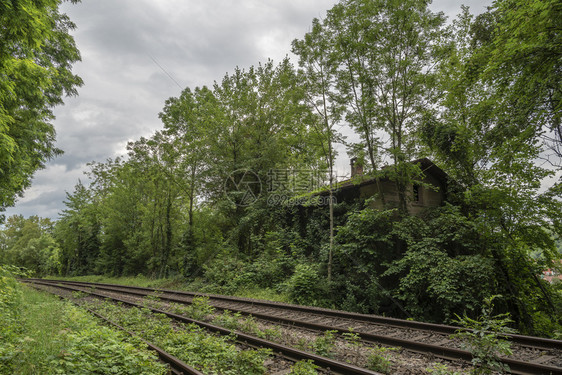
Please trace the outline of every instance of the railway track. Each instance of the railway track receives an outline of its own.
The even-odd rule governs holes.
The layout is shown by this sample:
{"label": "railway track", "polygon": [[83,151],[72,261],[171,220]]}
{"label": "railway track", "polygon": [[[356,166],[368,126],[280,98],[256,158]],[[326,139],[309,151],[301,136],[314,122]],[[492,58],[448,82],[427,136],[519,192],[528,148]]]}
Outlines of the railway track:
{"label": "railway track", "polygon": [[[118,293],[143,297],[156,295],[161,301],[189,304],[194,297],[203,296],[209,297],[209,304],[218,309],[234,311],[268,321],[319,331],[335,330],[345,332],[352,328],[365,342],[397,346],[421,353],[429,353],[448,360],[456,360],[460,359],[468,361],[472,358],[470,353],[460,349],[458,343],[449,339],[449,335],[457,331],[458,327],[419,322],[355,313],[241,298],[153,288],[133,287],[111,284],[59,281],[61,280],[35,280],[51,284],[63,284],[83,289],[94,288],[98,292]],[[514,374],[562,374],[562,341],[519,335],[509,335],[515,356],[508,358],[502,358],[502,362],[508,365]]]}
{"label": "railway track", "polygon": [[[324,369],[323,373],[349,375],[382,375],[379,373],[369,370],[321,356],[313,354],[263,339],[237,331],[231,330],[208,323],[195,320],[167,311],[155,308],[148,307],[153,313],[163,314],[178,322],[190,324],[195,324],[211,332],[217,333],[224,336],[235,335],[239,343],[248,346],[256,348],[270,348],[276,356],[280,356],[290,361],[294,362],[304,360],[309,360]],[[126,305],[139,308],[146,308],[146,306],[120,298],[103,294],[90,290],[72,285],[63,285],[59,282],[34,279],[21,281],[35,285],[39,285],[71,291],[77,291],[86,293],[92,296],[104,299],[108,299]],[[165,353],[159,354],[167,363],[167,357],[173,357]],[[190,372],[182,372],[186,374],[193,374]]]}
{"label": "railway track", "polygon": [[[176,357],[166,352],[161,348],[130,331],[106,317],[88,308],[81,306],[83,308],[91,314],[95,316],[102,321],[136,338],[148,346],[149,349],[156,352],[161,362],[166,363],[169,367],[169,374],[174,375],[204,375],[203,373],[185,363]],[[62,299],[69,300],[63,296],[56,294]]]}
{"label": "railway track", "polygon": [[168,364],[170,369],[170,373],[174,375],[204,375],[203,373],[192,367],[188,365],[176,357],[166,352],[162,349],[152,343],[145,340],[140,337],[134,333],[126,329],[118,324],[96,312],[90,309],[85,309],[89,312],[103,321],[125,332],[134,337],[138,338],[143,342],[152,350],[156,352],[160,360],[164,363]]}

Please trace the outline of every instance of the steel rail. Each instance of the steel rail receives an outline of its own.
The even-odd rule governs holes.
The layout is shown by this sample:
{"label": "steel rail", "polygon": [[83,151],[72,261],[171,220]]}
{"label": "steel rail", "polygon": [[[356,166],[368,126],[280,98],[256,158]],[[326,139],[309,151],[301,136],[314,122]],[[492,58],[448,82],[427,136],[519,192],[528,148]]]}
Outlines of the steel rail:
{"label": "steel rail", "polygon": [[[364,341],[380,343],[393,346],[400,346],[407,349],[423,353],[431,353],[439,357],[450,360],[454,360],[461,359],[469,362],[472,358],[470,352],[464,350],[423,343],[386,336],[362,332],[357,332]],[[557,367],[530,362],[528,362],[502,357],[502,362],[510,366],[512,373],[521,374],[553,374],[562,373],[562,369]],[[142,290],[146,292],[164,292],[169,294],[184,295],[190,296],[192,294],[171,290],[136,287],[131,287],[114,284],[88,283],[81,282],[70,282],[62,281],[65,284],[75,285],[81,287],[91,287],[92,285],[101,290],[108,290],[114,292],[144,296],[150,293],[132,292],[131,289]],[[299,321],[244,311],[244,313],[252,315],[259,318],[281,321],[284,323],[322,331],[329,330],[336,330],[341,331],[341,327],[335,327],[319,324]],[[184,300],[178,299],[173,297],[157,296],[161,299],[175,302],[188,303]],[[342,312],[347,319],[350,315],[366,316],[363,314],[359,314]],[[544,339],[557,342],[557,349],[561,348],[561,342],[557,340]],[[60,283],[60,280],[40,280],[52,283]],[[313,308],[317,314],[325,309],[321,309]],[[234,302],[249,302],[245,300],[234,299]],[[288,306],[292,307],[297,305],[292,305],[282,304],[283,307]],[[339,311],[333,310],[327,310],[334,313]],[[280,306],[277,304],[272,304],[276,307]],[[425,326],[430,323],[424,323]],[[429,330],[427,327],[423,330]],[[238,309],[231,309],[235,311]]]}
{"label": "steel rail", "polygon": [[155,345],[147,341],[141,337],[119,325],[111,320],[92,310],[86,308],[86,310],[95,316],[105,321],[119,329],[139,339],[149,347],[149,348],[157,353],[161,361],[170,365],[173,373],[179,375],[185,374],[186,375],[203,375],[205,374],[188,365],[176,357],[168,353],[162,349]]}
{"label": "steel rail", "polygon": [[[346,318],[355,320],[359,322],[382,324],[393,327],[402,328],[409,328],[447,334],[453,334],[463,327],[423,322],[393,318],[376,315],[356,313],[330,309],[298,305],[252,299],[211,294],[166,289],[129,286],[114,284],[57,280],[52,281],[62,282],[74,285],[93,285],[101,287],[110,287],[140,290],[159,293],[164,293],[187,296],[191,298],[201,296],[221,301],[240,303],[248,303],[255,306],[259,306],[318,314],[338,318]],[[524,346],[543,349],[553,349],[562,350],[562,341],[539,337],[515,334],[505,334],[512,342]],[[36,279],[44,281],[46,279]]]}
{"label": "steel rail", "polygon": [[199,321],[159,309],[148,307],[132,302],[118,298],[105,295],[91,291],[85,291],[73,286],[37,279],[33,280],[21,280],[26,282],[69,290],[83,292],[104,299],[108,299],[138,308],[147,308],[152,312],[166,315],[172,319],[183,323],[194,324],[222,335],[236,335],[238,342],[247,344],[252,346],[272,349],[274,353],[278,353],[287,358],[293,361],[308,360],[312,360],[316,365],[342,375],[381,375],[381,374],[370,370],[310,353],[250,335],[235,330],[231,330],[208,323]]}

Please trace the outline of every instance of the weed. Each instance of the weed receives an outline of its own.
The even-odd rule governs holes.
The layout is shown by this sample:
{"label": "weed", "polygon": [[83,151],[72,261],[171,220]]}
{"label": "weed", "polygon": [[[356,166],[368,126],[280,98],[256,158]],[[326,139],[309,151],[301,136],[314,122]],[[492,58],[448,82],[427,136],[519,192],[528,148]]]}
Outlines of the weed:
{"label": "weed", "polygon": [[329,330],[325,331],[323,335],[316,338],[313,344],[313,349],[316,354],[330,358],[333,356],[334,347],[336,338],[335,336],[336,330]]}
{"label": "weed", "polygon": [[391,362],[388,356],[387,352],[393,349],[382,347],[373,347],[367,359],[367,368],[371,370],[381,372],[386,374],[390,373],[391,367]]}
{"label": "weed", "polygon": [[296,364],[291,367],[291,370],[290,375],[314,375],[318,374],[317,370],[320,366],[315,365],[312,360],[303,360],[295,363]]}
{"label": "weed", "polygon": [[256,350],[244,350],[239,352],[235,359],[234,364],[234,369],[236,374],[253,375],[259,375],[266,374],[267,369],[265,368],[264,363],[265,358],[272,353],[271,349],[262,349]]}
{"label": "weed", "polygon": [[348,332],[342,334],[343,338],[345,339],[350,350],[353,356],[353,360],[347,362],[353,363],[357,363],[360,355],[360,351],[362,347],[359,334],[353,331],[353,328],[349,328]]}
{"label": "weed", "polygon": [[303,351],[307,351],[314,350],[313,346],[309,343],[309,341],[304,338],[299,338],[296,344],[295,343],[296,348]]}
{"label": "weed", "polygon": [[198,296],[193,298],[191,303],[186,309],[188,316],[196,320],[206,320],[209,316],[213,314],[215,310],[215,308],[209,304],[209,297]]}
{"label": "weed", "polygon": [[[190,365],[196,367],[205,373],[222,374],[244,374],[259,375],[267,373],[263,363],[270,354],[269,350],[240,350],[235,346],[236,335],[222,336],[212,335],[202,328],[194,324],[172,323],[171,319],[164,315],[151,313],[148,309],[141,309],[135,308],[125,309],[112,305],[105,305],[102,313],[132,331],[142,334],[143,338],[153,342],[171,354],[181,359]],[[226,321],[239,320],[239,315],[228,312],[225,319],[224,313],[220,315]]]}
{"label": "weed", "polygon": [[240,320],[242,315],[238,312],[234,313],[228,310],[224,310],[222,314],[217,315],[213,320],[213,323],[231,330],[235,330],[239,329],[241,325]]}
{"label": "weed", "polygon": [[282,336],[283,336],[279,327],[273,327],[271,328],[267,328],[263,330],[264,335],[266,339],[273,341],[277,341],[281,340]]}
{"label": "weed", "polygon": [[497,295],[484,300],[484,304],[481,316],[476,319],[471,319],[465,314],[462,318],[457,315],[458,320],[454,321],[467,329],[459,330],[451,337],[461,339],[463,348],[470,351],[473,357],[472,362],[475,367],[472,372],[475,374],[490,374],[495,371],[501,372],[505,372],[509,371],[509,366],[500,362],[499,355],[509,355],[512,353],[511,344],[507,339],[506,333],[513,333],[516,331],[506,326],[513,321],[509,318],[509,314],[503,314],[493,315],[493,300],[501,296]]}
{"label": "weed", "polygon": [[73,299],[80,299],[85,297],[88,294],[81,291],[72,291],[71,294]]}
{"label": "weed", "polygon": [[170,305],[170,310],[174,313],[180,315],[185,315],[190,316],[190,311],[187,306],[180,304],[178,304],[174,303]]}
{"label": "weed", "polygon": [[142,305],[146,307],[154,308],[158,308],[161,306],[161,302],[160,298],[156,295],[147,295],[143,298],[142,303]]}
{"label": "weed", "polygon": [[243,320],[240,326],[241,330],[248,333],[253,334],[261,338],[265,338],[265,336],[264,332],[260,330],[256,321],[254,317],[250,315]]}
{"label": "weed", "polygon": [[449,367],[444,364],[438,363],[429,368],[427,368],[424,370],[430,374],[437,375],[460,375],[462,374],[458,372],[454,372],[448,368]]}

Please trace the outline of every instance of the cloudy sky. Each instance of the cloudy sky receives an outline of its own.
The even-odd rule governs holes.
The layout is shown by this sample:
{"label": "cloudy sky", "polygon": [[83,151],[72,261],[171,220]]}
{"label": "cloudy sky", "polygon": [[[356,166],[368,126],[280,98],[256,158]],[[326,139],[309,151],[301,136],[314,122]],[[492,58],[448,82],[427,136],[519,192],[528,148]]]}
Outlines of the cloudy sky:
{"label": "cloudy sky", "polygon": [[[302,38],[309,28],[314,17],[323,17],[325,13],[337,0],[84,0],[75,6],[66,1],[62,8],[78,26],[72,33],[82,54],[82,62],[75,65],[74,71],[84,79],[77,98],[66,98],[64,106],[56,108],[57,146],[66,153],[48,163],[47,168],[36,173],[32,186],[13,208],[6,209],[6,215],[21,214],[25,216],[36,215],[56,219],[64,206],[65,192],[72,192],[78,179],[87,180],[83,173],[87,169],[86,162],[101,161],[124,154],[127,142],[152,134],[162,126],[157,116],[167,98],[180,95],[181,88],[213,84],[237,66],[244,68],[270,58],[277,62],[290,53],[290,42],[296,38]],[[460,11],[459,2],[452,0],[435,0],[431,6],[434,11],[442,11],[451,19]],[[480,13],[492,1],[480,0],[464,0],[473,13]],[[347,160],[343,156],[338,162],[340,170],[347,168]]]}

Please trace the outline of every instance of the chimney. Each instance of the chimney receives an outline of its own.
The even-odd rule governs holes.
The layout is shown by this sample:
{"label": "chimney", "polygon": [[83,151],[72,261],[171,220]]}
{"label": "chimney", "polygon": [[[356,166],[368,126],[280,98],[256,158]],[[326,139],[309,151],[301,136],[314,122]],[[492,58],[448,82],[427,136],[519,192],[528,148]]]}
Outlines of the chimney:
{"label": "chimney", "polygon": [[355,158],[351,158],[350,162],[351,168],[351,178],[355,177],[356,176],[361,176],[363,173],[363,166],[359,164],[357,164],[357,157],[353,157]]}

